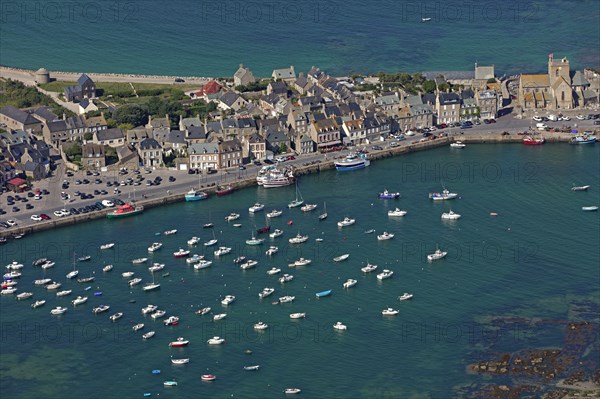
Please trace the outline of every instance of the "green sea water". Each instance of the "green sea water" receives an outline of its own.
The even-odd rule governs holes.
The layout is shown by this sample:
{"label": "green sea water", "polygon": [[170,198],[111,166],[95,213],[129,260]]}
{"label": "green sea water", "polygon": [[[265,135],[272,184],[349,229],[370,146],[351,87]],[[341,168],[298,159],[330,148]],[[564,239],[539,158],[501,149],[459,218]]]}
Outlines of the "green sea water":
{"label": "green sea water", "polygon": [[[303,398],[445,398],[465,395],[465,387],[490,382],[486,378],[466,372],[467,365],[494,352],[540,347],[560,347],[563,343],[562,328],[535,324],[526,329],[499,329],[493,321],[499,317],[521,317],[531,320],[596,320],[578,310],[584,304],[599,307],[599,213],[582,211],[580,207],[600,204],[600,147],[557,144],[534,147],[515,145],[470,145],[462,151],[443,148],[374,162],[364,170],[344,173],[329,171],[300,178],[299,190],[306,202],[320,205],[310,214],[286,206],[295,196],[294,186],[277,189],[249,188],[224,197],[151,209],[140,216],[118,220],[103,220],[29,236],[0,247],[0,265],[16,260],[26,263],[17,292],[34,291],[34,299],[46,299],[48,304],[33,311],[30,300],[18,301],[12,296],[0,297],[0,391],[5,397],[23,398],[141,397],[146,391],[154,397],[281,398],[285,387],[301,387]],[[211,249],[200,245],[191,250],[214,261],[212,267],[198,272],[171,254],[196,235],[204,242],[214,237],[222,244],[233,248],[232,254],[215,259]],[[244,244],[255,229],[268,223],[264,214],[250,215],[247,208],[257,201],[284,211],[283,217],[269,221],[272,227],[284,229],[285,235],[255,248]],[[147,283],[153,280],[145,265],[132,265],[131,260],[143,256],[167,266],[155,276],[161,290],[143,293],[141,285],[130,288],[120,273],[132,270]],[[166,327],[139,312],[149,303],[181,318],[179,326]],[[61,299],[32,283],[45,275],[63,283],[62,289],[73,289],[73,295]],[[81,276],[96,276],[90,288],[64,277],[73,268],[73,255],[91,254],[93,260],[76,264]],[[395,271],[393,278],[382,281],[359,270],[368,262]],[[434,204],[427,195],[444,187],[459,194],[459,199]],[[243,272],[232,260],[240,254],[259,261],[258,267]],[[296,277],[284,286],[265,271],[275,266]],[[46,272],[30,265],[33,259],[49,257],[58,263]],[[198,316],[193,311],[206,306],[228,317],[215,323],[209,315]],[[386,188],[403,194],[400,200],[378,200],[376,194]],[[448,252],[447,258],[429,264],[425,257],[438,247]],[[307,243],[293,246],[286,241],[297,232],[311,236]],[[459,221],[443,222],[439,216],[450,209],[463,215]],[[192,341],[187,348],[173,349],[167,345],[180,336]],[[310,266],[289,268],[287,264],[301,256],[313,260]],[[89,302],[74,309],[69,302],[77,295],[89,295]],[[226,214],[240,212],[239,229],[224,221]],[[356,218],[357,224],[341,229],[335,223],[347,216]],[[409,212],[402,218],[389,218],[386,211],[398,207]],[[265,286],[277,289],[273,296],[260,301],[258,294]],[[272,301],[284,295],[295,295],[294,303],[273,305]],[[154,241],[164,242],[163,249],[150,256],[146,249]],[[92,315],[92,308],[102,303],[112,306],[108,313]],[[205,341],[214,335],[226,338],[225,345],[211,346]],[[238,299],[227,308],[219,304],[222,296],[233,294]],[[401,310],[396,317],[382,317],[381,310],[390,306]],[[70,308],[63,316],[50,316],[51,308],[61,305]],[[378,241],[375,235],[385,231],[396,233],[394,240]],[[185,366],[171,366],[170,357],[191,359]],[[358,285],[345,291],[341,284],[348,278],[358,279]],[[279,252],[270,258],[264,254],[269,245],[279,245]],[[200,375],[209,373],[218,376],[212,384],[200,381]],[[259,320],[271,327],[262,333],[251,328]],[[572,184],[593,186],[586,192],[571,192]],[[413,300],[401,302],[396,298],[406,291],[415,294]],[[349,260],[335,264],[331,258],[349,252]],[[144,342],[140,333],[155,330],[156,337]],[[331,327],[339,320],[349,327],[340,333]],[[290,320],[289,313],[306,312],[306,319]],[[134,334],[130,326],[143,321],[147,327]],[[108,315],[121,311],[125,316],[113,324]],[[99,251],[100,244],[115,241],[113,250]],[[332,288],[331,296],[317,299],[315,293]],[[258,372],[243,371],[245,365],[261,364]],[[329,217],[324,222],[317,219],[325,204]],[[177,380],[178,387],[162,388],[165,380]],[[173,228],[179,231],[173,236],[155,235]],[[113,272],[102,273],[104,264],[114,264]],[[201,228],[208,220],[216,224],[213,230]],[[585,360],[598,362],[593,349]]]}

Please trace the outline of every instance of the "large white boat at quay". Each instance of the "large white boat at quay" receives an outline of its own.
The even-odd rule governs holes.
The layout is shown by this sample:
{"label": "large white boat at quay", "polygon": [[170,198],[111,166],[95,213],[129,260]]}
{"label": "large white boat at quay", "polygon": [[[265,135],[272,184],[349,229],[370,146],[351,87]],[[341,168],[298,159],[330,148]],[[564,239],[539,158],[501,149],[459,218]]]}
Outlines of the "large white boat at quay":
{"label": "large white boat at quay", "polygon": [[365,154],[348,154],[345,159],[340,161],[336,161],[335,164],[336,170],[341,171],[348,171],[360,169],[364,168],[370,165],[370,161]]}

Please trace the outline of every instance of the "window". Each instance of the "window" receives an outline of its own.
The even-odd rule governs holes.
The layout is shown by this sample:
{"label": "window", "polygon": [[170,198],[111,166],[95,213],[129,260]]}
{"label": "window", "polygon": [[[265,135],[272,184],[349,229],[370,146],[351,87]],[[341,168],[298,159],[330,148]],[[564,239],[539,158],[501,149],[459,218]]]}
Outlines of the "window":
{"label": "window", "polygon": [[561,93],[561,101],[565,101],[565,93],[563,90]]}

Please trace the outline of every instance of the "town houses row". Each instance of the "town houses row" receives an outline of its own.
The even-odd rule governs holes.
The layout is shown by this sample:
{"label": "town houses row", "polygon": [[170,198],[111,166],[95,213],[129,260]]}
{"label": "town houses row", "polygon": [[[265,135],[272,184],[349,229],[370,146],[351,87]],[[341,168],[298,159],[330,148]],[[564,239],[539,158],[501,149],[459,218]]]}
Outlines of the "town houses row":
{"label": "town houses row", "polygon": [[[95,102],[95,84],[89,76],[83,74],[75,86],[65,89],[65,98],[79,102],[82,115],[71,117],[57,116],[45,108],[20,110],[9,106],[0,109],[0,122],[7,132],[0,135],[3,169],[12,168],[33,178],[41,178],[48,169],[48,144],[61,150],[77,141],[82,142],[82,163],[84,168],[98,168],[106,166],[106,147],[113,147],[119,159],[118,165],[129,163],[151,168],[164,166],[165,157],[174,157],[178,168],[207,170],[235,167],[254,159],[264,159],[280,152],[303,154],[328,151],[342,145],[364,145],[382,140],[392,133],[409,131],[440,124],[495,118],[507,94],[495,77],[494,66],[476,66],[473,71],[424,73],[425,78],[433,80],[439,85],[449,83],[459,90],[412,95],[400,90],[386,92],[358,91],[356,83],[369,83],[378,88],[377,78],[335,78],[315,67],[297,76],[293,66],[274,70],[265,91],[241,92],[235,88],[246,87],[257,82],[250,69],[241,64],[230,82],[213,80],[197,90],[186,92],[190,99],[216,103],[218,110],[205,118],[196,117],[182,118],[174,125],[168,115],[151,116],[146,125],[127,130],[108,128],[104,114],[90,118],[84,114]],[[580,72],[571,73],[567,59],[556,61],[550,57],[548,75],[522,75],[517,99],[521,107],[572,108],[584,105],[598,96],[597,80],[587,81]]]}

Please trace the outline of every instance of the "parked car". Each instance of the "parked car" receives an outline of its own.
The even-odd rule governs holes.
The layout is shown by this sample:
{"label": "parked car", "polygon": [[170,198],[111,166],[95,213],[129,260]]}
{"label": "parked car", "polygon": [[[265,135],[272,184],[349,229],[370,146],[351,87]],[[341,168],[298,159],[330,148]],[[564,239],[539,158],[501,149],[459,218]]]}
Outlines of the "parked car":
{"label": "parked car", "polygon": [[543,118],[539,116],[536,115],[535,117],[534,115],[532,119],[537,122],[542,122],[543,120]]}
{"label": "parked car", "polygon": [[41,219],[46,220],[50,220],[51,218],[51,217],[44,213],[40,214]]}
{"label": "parked car", "polygon": [[[271,165],[275,163],[273,161],[269,159],[265,159],[264,162],[266,164],[268,164]],[[259,164],[260,166],[260,163]]]}
{"label": "parked car", "polygon": [[239,170],[246,170],[246,167],[244,165],[240,165],[239,168]]}
{"label": "parked car", "polygon": [[382,147],[378,145],[374,145],[372,148],[373,150],[377,150],[378,151],[383,150],[383,147]]}

